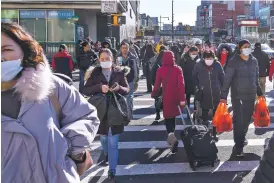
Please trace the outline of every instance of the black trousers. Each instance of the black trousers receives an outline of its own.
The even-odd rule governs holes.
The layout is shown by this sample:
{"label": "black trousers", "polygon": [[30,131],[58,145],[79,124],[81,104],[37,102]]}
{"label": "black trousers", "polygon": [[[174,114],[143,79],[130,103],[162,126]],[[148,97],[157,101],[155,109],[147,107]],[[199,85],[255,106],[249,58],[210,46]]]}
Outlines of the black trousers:
{"label": "black trousers", "polygon": [[246,100],[232,99],[233,117],[233,127],[234,141],[237,149],[238,148],[243,148],[244,146],[245,137],[248,130],[248,128],[250,124],[252,115],[253,115],[255,99],[250,100]]}
{"label": "black trousers", "polygon": [[170,133],[174,133],[175,131],[175,127],[176,123],[175,118],[170,118],[172,119],[165,119],[166,131],[167,129],[168,135]]}
{"label": "black trousers", "polygon": [[186,100],[188,107],[190,107],[190,103],[191,95],[192,94],[186,93]]}
{"label": "black trousers", "polygon": [[147,89],[148,92],[152,92],[152,87],[150,73],[149,65],[147,64],[145,64],[146,75]]}

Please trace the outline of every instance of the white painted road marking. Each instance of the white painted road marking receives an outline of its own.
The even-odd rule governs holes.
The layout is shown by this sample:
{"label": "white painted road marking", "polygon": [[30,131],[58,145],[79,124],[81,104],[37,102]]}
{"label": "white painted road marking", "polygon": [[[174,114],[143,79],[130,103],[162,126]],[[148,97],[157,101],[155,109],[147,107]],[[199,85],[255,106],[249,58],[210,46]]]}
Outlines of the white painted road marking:
{"label": "white painted road marking", "polygon": [[[118,148],[121,149],[141,149],[160,148],[169,148],[169,146],[166,141],[135,141],[133,142],[119,142]],[[267,145],[268,141],[267,139],[248,139],[248,146],[262,146]],[[226,147],[233,146],[235,145],[234,140],[219,140],[216,144],[217,147]],[[97,149],[101,147],[101,143],[98,141],[94,141],[92,144],[91,149],[93,150]],[[179,140],[179,144],[178,147],[184,147],[184,146],[181,140]]]}

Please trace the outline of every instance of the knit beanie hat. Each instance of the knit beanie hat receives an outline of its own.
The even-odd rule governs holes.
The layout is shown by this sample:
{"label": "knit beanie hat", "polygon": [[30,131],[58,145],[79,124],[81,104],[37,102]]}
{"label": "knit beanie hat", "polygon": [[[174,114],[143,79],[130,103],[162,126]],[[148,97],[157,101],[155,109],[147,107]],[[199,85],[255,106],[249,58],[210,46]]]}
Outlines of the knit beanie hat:
{"label": "knit beanie hat", "polygon": [[244,39],[240,41],[239,40],[238,46],[239,44],[239,49],[241,49],[241,47],[245,44],[250,44],[250,42],[248,40]]}

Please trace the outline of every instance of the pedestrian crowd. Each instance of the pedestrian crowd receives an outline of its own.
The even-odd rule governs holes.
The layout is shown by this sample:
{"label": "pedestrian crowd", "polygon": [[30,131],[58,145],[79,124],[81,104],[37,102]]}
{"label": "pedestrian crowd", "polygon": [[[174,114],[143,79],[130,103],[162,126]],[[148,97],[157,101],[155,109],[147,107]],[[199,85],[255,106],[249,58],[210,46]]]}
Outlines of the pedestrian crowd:
{"label": "pedestrian crowd", "polygon": [[[2,147],[1,151],[2,165],[2,181],[9,183],[33,182],[42,183],[73,183],[80,182],[80,176],[93,165],[90,148],[95,137],[99,135],[106,163],[109,167],[108,177],[110,182],[116,182],[115,178],[119,155],[118,147],[119,137],[123,132],[125,127],[133,119],[134,93],[138,87],[138,81],[142,78],[146,78],[148,92],[155,100],[156,120],[160,120],[162,109],[167,133],[167,140],[172,152],[176,154],[179,144],[175,134],[176,124],[175,120],[181,111],[190,107],[192,95],[194,99],[194,112],[193,116],[188,112],[188,119],[192,118],[199,124],[209,126],[220,102],[227,104],[228,95],[230,90],[233,112],[234,153],[238,157],[244,157],[243,147],[247,145],[246,134],[253,114],[256,97],[265,95],[266,76],[271,82],[274,71],[274,66],[266,55],[261,49],[261,44],[256,42],[254,53],[248,40],[241,40],[238,44],[238,48],[233,52],[229,45],[224,43],[216,49],[209,41],[204,43],[164,45],[162,41],[155,45],[147,41],[143,47],[140,42],[133,43],[127,40],[122,40],[119,50],[114,49],[110,40],[94,43],[89,39],[79,41],[76,47],[76,64],[73,63],[72,57],[68,52],[66,45],[62,44],[50,64],[44,54],[42,47],[20,25],[9,23],[1,23],[1,99]],[[254,179],[254,183],[274,182],[274,135],[270,140]],[[76,65],[79,70],[79,92],[72,84],[72,73]],[[218,135],[214,126],[211,133],[215,141],[218,141]],[[140,70],[144,71],[140,79]]]}

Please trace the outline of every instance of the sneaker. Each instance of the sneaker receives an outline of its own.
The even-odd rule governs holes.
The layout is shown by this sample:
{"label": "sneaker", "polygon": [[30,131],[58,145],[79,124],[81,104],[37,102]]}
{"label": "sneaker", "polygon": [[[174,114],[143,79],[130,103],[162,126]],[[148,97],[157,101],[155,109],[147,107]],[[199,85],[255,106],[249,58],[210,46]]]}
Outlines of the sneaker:
{"label": "sneaker", "polygon": [[236,156],[239,157],[244,157],[244,155],[243,148],[236,148]]}
{"label": "sneaker", "polygon": [[108,181],[111,183],[118,183],[115,181],[115,177],[114,173],[110,172],[109,171],[108,177]]}
{"label": "sneaker", "polygon": [[176,141],[175,141],[171,149],[172,154],[173,153],[176,153],[178,150],[178,144],[179,144],[178,140]]}
{"label": "sneaker", "polygon": [[213,136],[213,140],[216,142],[220,141],[219,140],[219,139],[218,135],[214,135],[216,136]]}
{"label": "sneaker", "polygon": [[248,142],[246,138],[244,141],[244,146],[247,146],[248,144]]}

